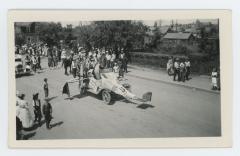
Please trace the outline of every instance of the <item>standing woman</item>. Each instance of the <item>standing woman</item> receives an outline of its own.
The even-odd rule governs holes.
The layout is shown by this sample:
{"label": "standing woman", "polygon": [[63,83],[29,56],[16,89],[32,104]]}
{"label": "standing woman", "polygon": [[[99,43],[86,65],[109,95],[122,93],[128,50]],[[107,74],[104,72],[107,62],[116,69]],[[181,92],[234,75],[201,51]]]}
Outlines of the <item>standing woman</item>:
{"label": "standing woman", "polygon": [[20,120],[22,122],[22,126],[24,129],[28,129],[32,127],[33,125],[33,120],[29,109],[29,105],[28,105],[27,101],[24,100],[25,95],[23,94],[18,93],[17,96],[16,107],[16,109],[17,107],[16,112],[17,110],[16,115]]}

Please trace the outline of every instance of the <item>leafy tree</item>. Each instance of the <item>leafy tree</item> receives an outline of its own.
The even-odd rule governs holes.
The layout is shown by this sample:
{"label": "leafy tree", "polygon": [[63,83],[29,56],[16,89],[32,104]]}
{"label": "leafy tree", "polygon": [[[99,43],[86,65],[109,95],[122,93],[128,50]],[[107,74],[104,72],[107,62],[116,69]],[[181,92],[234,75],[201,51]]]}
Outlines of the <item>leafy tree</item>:
{"label": "leafy tree", "polygon": [[118,21],[95,21],[91,23],[88,25],[81,26],[76,28],[77,35],[79,40],[80,44],[88,49],[94,48],[96,47],[101,48],[112,49],[116,51],[120,50],[122,48],[128,50],[136,48],[142,47],[144,39],[144,36],[147,28],[142,22],[138,21],[133,21],[122,20]]}

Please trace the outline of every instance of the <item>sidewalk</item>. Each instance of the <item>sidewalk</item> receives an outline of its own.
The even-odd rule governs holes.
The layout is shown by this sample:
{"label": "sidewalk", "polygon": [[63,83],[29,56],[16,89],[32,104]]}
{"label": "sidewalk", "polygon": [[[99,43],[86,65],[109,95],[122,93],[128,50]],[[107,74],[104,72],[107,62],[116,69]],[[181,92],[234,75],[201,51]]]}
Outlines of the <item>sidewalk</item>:
{"label": "sidewalk", "polygon": [[211,90],[211,78],[210,76],[202,75],[190,75],[191,80],[183,82],[173,81],[173,77],[168,75],[165,69],[153,69],[139,66],[135,65],[128,65],[129,73],[125,74],[129,76],[145,79],[148,80],[161,82],[170,84],[174,85],[178,85],[184,87],[205,91],[218,94],[220,93],[219,91],[215,91]]}

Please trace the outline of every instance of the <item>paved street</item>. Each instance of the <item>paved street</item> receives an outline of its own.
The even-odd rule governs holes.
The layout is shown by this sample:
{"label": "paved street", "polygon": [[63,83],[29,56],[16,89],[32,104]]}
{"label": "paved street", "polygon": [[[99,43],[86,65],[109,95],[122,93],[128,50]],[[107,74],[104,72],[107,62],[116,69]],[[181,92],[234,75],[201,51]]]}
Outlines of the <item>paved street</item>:
{"label": "paved street", "polygon": [[217,136],[221,135],[220,106],[220,95],[218,94],[193,89],[167,83],[148,80],[131,76],[139,72],[138,69],[131,68],[129,73],[126,77],[131,85],[133,93],[140,96],[145,92],[149,91],[153,92],[152,102],[151,105],[138,105],[130,103],[122,99],[117,100],[113,104],[109,105],[104,104],[97,96],[91,94],[84,97],[79,98],[77,85],[70,85],[71,91],[71,95],[75,96],[72,100],[66,99],[66,96],[61,93],[64,84],[67,80],[72,78],[72,75],[66,76],[63,69],[59,69],[51,70],[47,68],[46,59],[42,59],[43,70],[33,75],[17,78],[17,90],[26,94],[26,99],[31,105],[32,101],[32,94],[36,92],[40,92],[40,98],[43,99],[43,78],[48,78],[51,103],[53,107],[53,118],[52,123],[53,129],[47,130],[45,124],[31,131],[25,132],[27,139],[60,139],[115,138],[135,138],[168,137],[190,137]]}

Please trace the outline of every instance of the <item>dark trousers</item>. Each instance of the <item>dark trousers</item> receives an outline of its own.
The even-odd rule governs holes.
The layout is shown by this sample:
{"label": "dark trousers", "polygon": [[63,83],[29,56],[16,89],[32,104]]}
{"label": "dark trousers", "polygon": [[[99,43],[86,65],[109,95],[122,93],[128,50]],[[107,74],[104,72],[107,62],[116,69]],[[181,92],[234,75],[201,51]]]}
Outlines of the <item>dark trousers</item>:
{"label": "dark trousers", "polygon": [[49,90],[48,89],[44,89],[45,98],[47,98],[49,93]]}
{"label": "dark trousers", "polygon": [[183,71],[180,71],[180,81],[181,81],[185,82],[185,78],[186,74],[185,73],[187,72]]}
{"label": "dark trousers", "polygon": [[37,65],[35,64],[33,64],[33,71],[36,72]]}
{"label": "dark trousers", "polygon": [[106,63],[106,67],[109,68],[111,67],[110,64],[111,66],[110,61],[111,60],[107,60]]}
{"label": "dark trousers", "polygon": [[186,67],[186,80],[189,80],[190,71],[190,67]]}
{"label": "dark trousers", "polygon": [[41,64],[39,62],[37,65],[37,68],[41,70]]}
{"label": "dark trousers", "polygon": [[128,72],[127,69],[127,64],[124,64],[124,72],[128,73],[126,72]]}
{"label": "dark trousers", "polygon": [[41,122],[42,114],[41,116],[41,111],[36,109],[34,110],[35,120],[33,121],[38,122],[39,125]]}
{"label": "dark trousers", "polygon": [[51,116],[49,115],[45,115],[46,128],[48,129],[52,128],[50,126],[51,119]]}
{"label": "dark trousers", "polygon": [[124,77],[124,69],[122,68],[120,68],[119,73],[119,77]]}
{"label": "dark trousers", "polygon": [[72,74],[75,79],[76,76],[77,68],[72,68]]}
{"label": "dark trousers", "polygon": [[179,69],[174,69],[174,75],[173,80],[176,81],[176,75],[178,79],[179,82],[180,80],[180,73]]}

